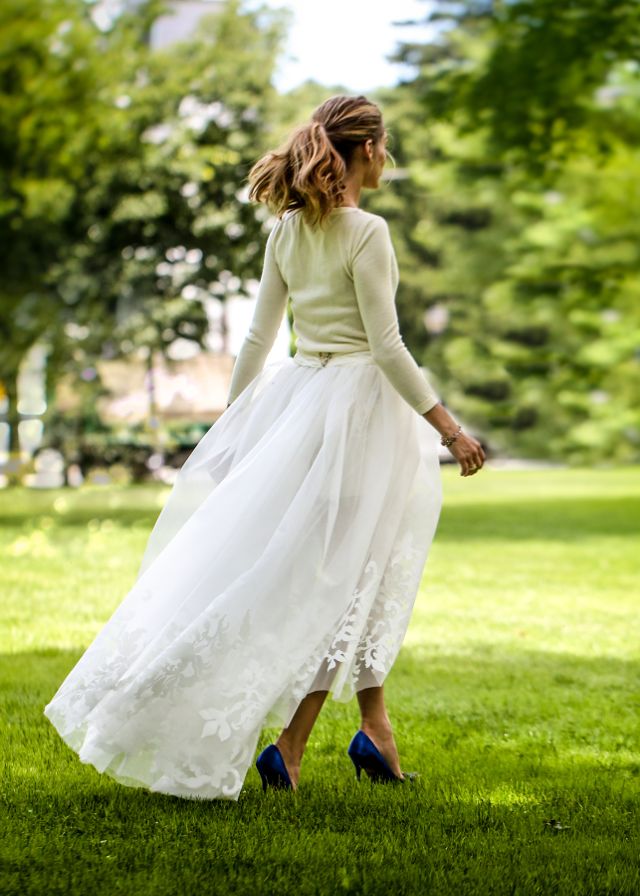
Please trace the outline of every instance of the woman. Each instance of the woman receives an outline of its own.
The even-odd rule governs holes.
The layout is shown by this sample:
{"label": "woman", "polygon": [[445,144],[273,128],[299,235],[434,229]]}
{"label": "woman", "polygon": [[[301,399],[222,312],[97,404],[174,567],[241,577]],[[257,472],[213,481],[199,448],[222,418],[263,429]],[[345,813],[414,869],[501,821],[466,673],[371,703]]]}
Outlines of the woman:
{"label": "woman", "polygon": [[[185,463],[152,532],[134,586],[63,683],[44,712],[81,759],[124,784],[189,798],[238,798],[263,727],[283,726],[280,736],[261,753],[256,763],[263,784],[297,789],[304,746],[327,694],[343,702],[357,694],[363,721],[348,750],[359,778],[362,767],[375,780],[405,782],[384,702],[382,686],[402,643],[442,503],[436,429],[468,476],[482,467],[485,457],[479,442],[462,432],[441,404],[402,341],[394,303],[398,272],[385,220],[358,209],[361,189],[377,187],[386,157],[386,133],[379,108],[364,97],[335,96],[323,103],[281,150],[264,156],[250,172],[251,198],[266,203],[278,217],[266,243],[264,266],[251,328],[234,365],[227,409],[204,436]],[[264,366],[290,298],[298,348],[295,357]]]}

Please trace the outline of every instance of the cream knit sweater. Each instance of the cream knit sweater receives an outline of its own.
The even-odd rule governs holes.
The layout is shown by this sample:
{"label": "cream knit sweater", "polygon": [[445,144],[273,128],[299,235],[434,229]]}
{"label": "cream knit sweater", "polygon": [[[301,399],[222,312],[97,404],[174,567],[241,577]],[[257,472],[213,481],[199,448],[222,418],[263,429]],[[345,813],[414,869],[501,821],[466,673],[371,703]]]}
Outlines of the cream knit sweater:
{"label": "cream knit sweater", "polygon": [[289,297],[292,304],[293,326],[299,354],[322,352],[339,353],[371,351],[373,358],[393,386],[418,413],[422,414],[436,405],[439,399],[406,347],[399,331],[395,300],[398,278],[398,267],[385,218],[351,207],[339,207],[332,212],[325,229],[309,227],[300,211],[289,212],[272,228],[266,244],[264,266],[252,323],[234,364],[228,400],[233,401],[262,369],[281,323]]}

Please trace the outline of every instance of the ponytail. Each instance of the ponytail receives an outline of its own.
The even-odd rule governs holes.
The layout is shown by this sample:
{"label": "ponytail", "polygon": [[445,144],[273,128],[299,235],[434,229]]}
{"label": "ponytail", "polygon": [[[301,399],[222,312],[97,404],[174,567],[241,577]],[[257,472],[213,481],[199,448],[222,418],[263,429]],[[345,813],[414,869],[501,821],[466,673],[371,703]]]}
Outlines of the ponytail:
{"label": "ponytail", "polygon": [[265,155],[252,168],[249,174],[249,199],[264,203],[280,218],[289,210],[302,209],[307,221],[314,226],[323,224],[333,209],[341,205],[346,186],[344,180],[350,159],[357,145],[367,139],[380,139],[384,131],[381,114],[378,108],[363,97],[347,97],[340,96],[329,99],[315,111],[310,122],[297,128],[281,148]]}

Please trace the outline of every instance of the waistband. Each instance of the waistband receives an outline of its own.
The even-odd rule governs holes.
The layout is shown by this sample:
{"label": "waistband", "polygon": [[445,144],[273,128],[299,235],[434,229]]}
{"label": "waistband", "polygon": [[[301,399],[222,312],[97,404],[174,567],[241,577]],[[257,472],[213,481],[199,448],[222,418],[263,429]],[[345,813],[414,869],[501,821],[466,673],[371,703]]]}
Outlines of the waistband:
{"label": "waistband", "polygon": [[329,365],[333,366],[337,365],[366,364],[375,364],[371,351],[365,350],[361,350],[353,352],[319,352],[315,353],[307,352],[302,352],[297,350],[292,360],[299,365],[307,366],[322,367]]}

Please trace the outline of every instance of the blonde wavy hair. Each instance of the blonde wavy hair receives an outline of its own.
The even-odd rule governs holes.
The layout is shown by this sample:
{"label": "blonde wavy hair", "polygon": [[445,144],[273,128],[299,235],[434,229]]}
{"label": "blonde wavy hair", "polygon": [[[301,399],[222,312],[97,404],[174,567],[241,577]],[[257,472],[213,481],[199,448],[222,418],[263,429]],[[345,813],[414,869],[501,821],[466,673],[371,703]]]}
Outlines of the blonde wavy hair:
{"label": "blonde wavy hair", "polygon": [[279,219],[289,210],[302,209],[306,219],[312,225],[322,225],[333,209],[341,205],[345,188],[344,178],[354,152],[358,145],[370,138],[377,142],[383,137],[385,130],[380,108],[364,96],[351,97],[339,95],[326,100],[314,111],[310,122],[295,129],[286,142],[278,149],[268,153],[253,165],[248,177],[250,187],[249,199],[265,203]]}

